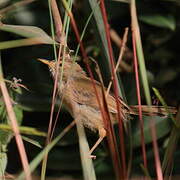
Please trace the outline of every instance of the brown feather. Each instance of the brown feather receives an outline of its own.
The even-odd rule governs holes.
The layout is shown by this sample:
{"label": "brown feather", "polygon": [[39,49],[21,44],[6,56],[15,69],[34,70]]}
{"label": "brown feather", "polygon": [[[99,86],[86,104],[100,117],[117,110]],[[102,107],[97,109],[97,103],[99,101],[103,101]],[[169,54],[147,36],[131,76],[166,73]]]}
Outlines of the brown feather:
{"label": "brown feather", "polygon": [[[65,106],[74,119],[79,121],[85,126],[94,131],[99,130],[99,138],[95,144],[90,151],[90,155],[93,151],[103,139],[106,135],[106,128],[103,121],[100,110],[99,105],[93,85],[90,78],[88,78],[86,74],[80,66],[76,63],[69,61],[65,61],[64,64],[60,61],[58,71],[59,74],[58,79],[58,88],[59,94],[62,99]],[[139,114],[138,110],[138,106],[130,106],[126,105],[121,98],[119,98],[121,114],[123,120],[127,120],[130,114],[138,115]],[[110,115],[110,118],[113,123],[117,122],[117,108],[116,99],[112,95],[108,94],[106,97],[108,107]],[[165,108],[161,107],[154,106],[148,107],[150,106],[141,106],[143,115],[166,115],[168,114]],[[55,78],[57,62],[40,59],[40,61],[48,65],[53,76]],[[103,105],[104,98],[103,97],[101,84],[97,81],[94,81],[97,92],[100,100],[100,104]],[[172,107],[168,107],[168,112],[172,113],[176,113],[176,109]],[[59,81],[62,74],[62,82]]]}

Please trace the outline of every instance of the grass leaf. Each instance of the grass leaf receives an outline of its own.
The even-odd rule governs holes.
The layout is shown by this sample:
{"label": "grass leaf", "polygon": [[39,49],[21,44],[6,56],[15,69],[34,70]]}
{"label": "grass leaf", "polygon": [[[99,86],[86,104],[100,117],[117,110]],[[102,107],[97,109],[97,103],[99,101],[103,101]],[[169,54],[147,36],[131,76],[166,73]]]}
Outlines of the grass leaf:
{"label": "grass leaf", "polygon": [[[22,126],[19,127],[21,133],[29,135],[42,136],[46,136],[46,133],[44,132],[39,131],[34,128]],[[0,124],[0,129],[4,131],[12,131],[12,127],[6,124]]]}
{"label": "grass leaf", "polygon": [[153,14],[155,15],[144,15],[139,17],[140,20],[150,25],[151,25],[163,28],[167,28],[173,31],[176,29],[176,22],[174,16],[170,15],[165,15],[155,14],[157,15]]}
{"label": "grass leaf", "polygon": [[0,30],[12,33],[28,38],[38,37],[42,39],[43,40],[48,44],[53,44],[54,42],[54,40],[45,32],[40,28],[33,26],[26,26],[16,25],[0,24]]}

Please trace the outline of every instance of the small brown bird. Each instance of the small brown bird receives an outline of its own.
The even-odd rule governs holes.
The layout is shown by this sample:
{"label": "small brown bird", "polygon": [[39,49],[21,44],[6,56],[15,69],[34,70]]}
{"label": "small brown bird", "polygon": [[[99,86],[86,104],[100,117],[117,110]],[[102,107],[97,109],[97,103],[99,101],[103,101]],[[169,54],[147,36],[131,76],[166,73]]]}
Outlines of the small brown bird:
{"label": "small brown bird", "polygon": [[[60,60],[58,71],[59,69],[58,80],[58,89],[60,97],[62,97],[63,103],[67,109],[74,119],[79,121],[86,127],[94,131],[99,130],[99,138],[95,144],[90,151],[90,155],[98,145],[103,139],[106,135],[106,131],[100,109],[98,103],[94,88],[92,84],[91,79],[87,77],[86,73],[83,70],[77,63],[67,60],[64,63]],[[111,95],[107,93],[106,98],[108,107],[110,115],[110,118],[113,123],[117,122],[117,115],[116,102],[115,98]],[[138,115],[138,106],[129,106],[124,103],[121,99],[119,99],[121,107],[121,114],[123,121],[127,120],[130,114]],[[142,106],[142,111],[144,115],[169,115],[163,107],[153,106],[149,108],[148,106]],[[42,59],[38,59],[42,62],[48,65],[53,77],[55,78],[57,61],[50,61]],[[100,96],[100,102],[103,106],[103,100],[102,89],[101,85],[98,81],[94,81],[99,98]],[[169,111],[174,114],[176,113],[176,109],[172,107],[169,107]]]}

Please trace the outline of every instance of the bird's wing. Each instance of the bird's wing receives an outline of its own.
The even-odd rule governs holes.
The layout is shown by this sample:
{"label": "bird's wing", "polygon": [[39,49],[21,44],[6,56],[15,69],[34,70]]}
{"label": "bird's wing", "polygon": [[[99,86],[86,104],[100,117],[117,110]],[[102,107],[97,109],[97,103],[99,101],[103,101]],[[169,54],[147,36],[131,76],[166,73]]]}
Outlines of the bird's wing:
{"label": "bird's wing", "polygon": [[[74,88],[72,89],[74,101],[78,102],[79,104],[83,104],[89,106],[90,106],[96,109],[99,109],[99,105],[95,91],[95,90],[91,81],[89,78],[79,78],[74,81],[73,82],[73,86]],[[107,96],[107,101],[108,107],[110,112],[115,113],[117,113],[116,107],[116,103],[114,97],[110,95]],[[99,100],[102,106],[103,101],[102,90],[100,83],[96,81],[94,81],[96,88],[98,94]]]}
{"label": "bird's wing", "polygon": [[[80,79],[76,79],[73,83],[74,87],[73,91],[73,95],[74,101],[78,102],[79,104],[83,104],[89,106],[96,109],[100,109],[96,94],[92,83],[90,79],[88,78],[78,78]],[[141,106],[143,115],[147,115],[160,116],[160,115],[165,116],[169,114],[167,113],[176,114],[177,111],[176,108],[172,107],[168,107],[168,110],[161,106],[149,106],[143,105]],[[126,114],[127,113],[137,115],[139,114],[138,109],[138,105],[129,106],[125,104],[121,98],[119,98],[120,106],[120,107],[122,111],[121,112]],[[109,112],[113,113],[117,113],[117,108],[116,101],[114,97],[110,95],[108,95],[106,99],[108,104]],[[101,86],[99,82],[95,81],[94,81],[101,105],[103,105],[102,87]]]}

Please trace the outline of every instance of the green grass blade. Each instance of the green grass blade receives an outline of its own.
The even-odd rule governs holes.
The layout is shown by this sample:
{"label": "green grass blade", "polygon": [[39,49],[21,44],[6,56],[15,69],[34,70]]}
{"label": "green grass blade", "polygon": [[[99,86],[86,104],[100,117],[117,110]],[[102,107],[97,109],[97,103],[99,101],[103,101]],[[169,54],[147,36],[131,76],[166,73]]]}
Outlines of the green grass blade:
{"label": "green grass blade", "polygon": [[27,142],[39,148],[42,148],[41,144],[39,142],[29,138],[29,137],[22,136],[22,139]]}
{"label": "green grass blade", "polygon": [[146,99],[148,105],[151,105],[152,103],[151,101],[150,90],[148,82],[147,73],[145,63],[143,51],[142,46],[141,39],[139,35],[138,38],[136,40],[137,52],[138,60],[139,64],[140,72],[141,77],[143,86]]}
{"label": "green grass blade", "polygon": [[[93,14],[96,26],[98,39],[100,38],[100,40],[99,44],[101,49],[101,53],[103,57],[103,62],[99,61],[98,64],[103,67],[101,69],[103,73],[104,79],[111,79],[110,67],[109,54],[107,41],[106,36],[105,28],[101,12],[98,1],[90,0],[88,2],[90,7],[93,12]],[[124,96],[123,88],[120,77],[115,74],[116,77],[114,78],[118,79],[119,83],[117,83],[118,87],[118,89],[119,95],[125,99],[125,94]]]}
{"label": "green grass blade", "polygon": [[[69,130],[71,128],[74,126],[74,122],[73,122],[63,130],[57,137],[42,150],[33,160],[30,164],[30,168],[31,172],[33,172],[41,162],[44,157],[58,142]],[[17,180],[24,180],[25,176],[25,174],[23,171],[17,178]]]}
{"label": "green grass blade", "polygon": [[19,47],[26,46],[41,44],[53,44],[53,41],[43,41],[45,40],[40,37],[36,37],[34,38],[30,38],[18,40],[14,40],[2,42],[0,42],[0,50],[6,49]]}
{"label": "green grass blade", "polygon": [[53,41],[52,38],[41,29],[37,27],[33,26],[26,26],[16,25],[0,24],[0,30],[16,34],[27,38],[40,37],[46,41]]}
{"label": "green grass blade", "polygon": [[140,74],[142,80],[142,84],[144,89],[145,96],[147,104],[150,105],[152,104],[151,100],[149,84],[148,83],[147,73],[145,63],[143,50],[142,45],[140,33],[139,26],[136,13],[136,7],[135,0],[132,0],[131,3],[131,10],[132,26],[132,30],[135,35],[136,47],[136,48],[138,59]]}
{"label": "green grass blade", "polygon": [[[42,136],[46,136],[46,133],[39,131],[37,129],[29,127],[21,126],[20,125],[19,129],[21,133],[29,135]],[[4,130],[5,131],[13,131],[11,126],[6,124],[0,124],[0,129]]]}
{"label": "green grass blade", "polygon": [[168,109],[168,106],[159,92],[156,88],[152,88],[155,94],[160,101],[163,106],[164,106],[171,119],[176,126],[177,128],[178,126],[175,119]]}
{"label": "green grass blade", "polygon": [[77,128],[77,129],[79,140],[79,146],[80,150],[81,160],[83,171],[84,179],[87,180],[96,180],[95,170],[94,169],[92,160],[89,156],[89,151],[90,151],[89,147],[85,133],[84,128],[80,122],[78,121],[76,122]]}

